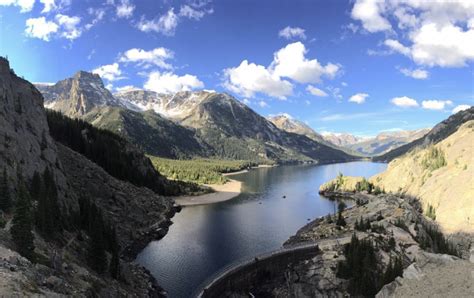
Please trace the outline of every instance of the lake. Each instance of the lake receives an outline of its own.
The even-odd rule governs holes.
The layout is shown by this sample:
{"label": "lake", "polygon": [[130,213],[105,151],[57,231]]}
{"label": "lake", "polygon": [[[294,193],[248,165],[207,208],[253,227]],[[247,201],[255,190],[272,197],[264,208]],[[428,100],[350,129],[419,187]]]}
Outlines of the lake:
{"label": "lake", "polygon": [[369,177],[385,170],[387,164],[367,162],[351,162],[325,165],[300,165],[253,169],[247,173],[235,175],[230,178],[242,181],[242,194],[231,200],[215,204],[186,207],[172,219],[174,223],[170,228],[168,234],[161,240],[152,242],[138,255],[137,261],[148,269],[171,297],[191,297],[198,287],[211,276],[225,266],[241,259],[247,259],[266,252],[280,248],[286,240],[309,221],[335,211],[336,207],[334,202],[319,196],[318,191],[320,185],[337,176],[339,172],[345,175]]}

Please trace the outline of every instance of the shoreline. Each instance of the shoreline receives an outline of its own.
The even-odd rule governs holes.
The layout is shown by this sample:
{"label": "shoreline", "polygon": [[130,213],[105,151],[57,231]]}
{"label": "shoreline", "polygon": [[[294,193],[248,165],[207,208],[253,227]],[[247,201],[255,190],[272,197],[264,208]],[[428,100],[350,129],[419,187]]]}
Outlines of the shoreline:
{"label": "shoreline", "polygon": [[[210,188],[215,192],[196,196],[185,195],[187,196],[179,196],[174,198],[175,203],[181,206],[191,206],[211,204],[215,203],[222,202],[232,199],[240,195],[242,187],[242,182],[233,179],[229,179],[229,181],[224,184],[205,184],[203,185]],[[230,176],[249,172],[249,169],[242,170],[228,173],[223,173],[222,176]],[[249,168],[251,169],[264,168],[274,167],[277,165],[257,165],[259,166]]]}

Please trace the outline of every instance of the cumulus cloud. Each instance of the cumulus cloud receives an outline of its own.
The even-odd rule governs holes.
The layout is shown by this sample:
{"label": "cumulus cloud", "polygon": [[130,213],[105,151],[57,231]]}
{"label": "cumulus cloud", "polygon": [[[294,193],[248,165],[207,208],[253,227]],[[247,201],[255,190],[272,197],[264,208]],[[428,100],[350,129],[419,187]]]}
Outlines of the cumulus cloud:
{"label": "cumulus cloud", "polygon": [[118,92],[124,92],[136,90],[140,90],[140,89],[132,85],[125,85],[127,86],[117,87],[116,90]]}
{"label": "cumulus cloud", "polygon": [[178,25],[178,16],[174,13],[174,8],[170,8],[168,12],[156,19],[151,20],[147,20],[142,18],[138,24],[138,29],[145,32],[155,32],[160,33],[167,36],[173,36]]}
{"label": "cumulus cloud", "polygon": [[450,100],[425,100],[423,101],[422,102],[422,106],[424,109],[435,110],[442,110],[447,106],[449,106],[453,104],[454,103]]}
{"label": "cumulus cloud", "polygon": [[418,102],[414,99],[406,96],[401,96],[403,97],[398,97],[392,98],[391,103],[397,106],[405,108],[413,107],[417,107],[419,106]]}
{"label": "cumulus cloud", "polygon": [[16,6],[20,7],[20,12],[24,13],[32,10],[35,2],[35,0],[0,0],[0,6]]}
{"label": "cumulus cloud", "polygon": [[305,40],[306,38],[305,29],[303,29],[299,27],[292,27],[288,26],[283,29],[279,31],[279,36],[289,40],[290,39],[294,39],[299,38]]}
{"label": "cumulus cloud", "polygon": [[123,53],[119,58],[119,62],[130,63],[130,62],[139,64],[140,65],[149,66],[153,65],[165,69],[173,69],[172,65],[165,61],[174,57],[174,53],[170,50],[162,47],[158,47],[149,51],[137,48],[130,49]]}
{"label": "cumulus cloud", "polygon": [[411,77],[415,79],[427,79],[429,75],[428,71],[421,69],[414,69],[400,68],[400,72],[406,76]]}
{"label": "cumulus cloud", "polygon": [[468,109],[472,106],[468,105],[459,105],[455,107],[452,111],[453,114],[455,114],[461,111],[463,111]]}
{"label": "cumulus cloud", "polygon": [[[361,22],[365,30],[369,32],[394,32],[397,27],[400,32],[397,36],[403,36],[405,40],[388,39],[383,43],[392,50],[407,56],[420,65],[447,67],[459,67],[466,66],[468,62],[474,61],[474,23],[473,19],[474,11],[474,1],[429,1],[407,0],[389,0],[385,1],[371,0],[356,0],[351,13],[352,18]],[[393,27],[390,21],[397,25]]]}
{"label": "cumulus cloud", "polygon": [[285,99],[287,96],[292,94],[293,88],[292,84],[288,81],[284,80],[277,76],[271,73],[271,71],[263,66],[248,62],[247,60],[244,60],[238,67],[230,68],[224,70],[224,75],[226,79],[224,86],[229,90],[247,97],[253,97],[258,92],[282,99]]}
{"label": "cumulus cloud", "polygon": [[40,0],[40,4],[41,2],[44,6],[43,11],[42,9],[41,13],[47,13],[53,10],[57,7],[55,3],[55,0]]}
{"label": "cumulus cloud", "polygon": [[114,64],[104,65],[99,67],[93,70],[92,72],[99,75],[100,77],[109,81],[115,81],[123,79],[122,75],[122,71],[121,71],[118,63],[112,63]]}
{"label": "cumulus cloud", "polygon": [[187,74],[180,76],[173,73],[169,72],[162,73],[158,71],[152,71],[149,75],[147,80],[144,85],[144,89],[154,91],[160,93],[173,93],[181,91],[188,91],[199,88],[203,88],[204,86],[203,82],[199,80],[196,76]]}
{"label": "cumulus cloud", "polygon": [[49,41],[54,33],[58,32],[59,26],[54,22],[45,20],[45,17],[41,17],[37,18],[33,18],[27,19],[26,24],[25,34],[30,37],[37,38],[41,39],[45,41]]}
{"label": "cumulus cloud", "polygon": [[204,2],[191,5],[185,5],[181,6],[177,14],[172,6],[166,13],[157,18],[150,20],[148,20],[142,17],[140,21],[137,26],[138,29],[144,32],[154,32],[162,34],[166,36],[173,36],[179,23],[184,18],[191,19],[197,21],[203,18],[207,14],[212,14],[214,10],[206,8],[207,2]]}
{"label": "cumulus cloud", "polygon": [[129,18],[133,16],[133,13],[135,9],[135,5],[128,0],[121,0],[119,4],[116,7],[116,14],[118,18]]}
{"label": "cumulus cloud", "polygon": [[340,70],[340,66],[332,63],[329,63],[324,66],[319,63],[317,59],[310,60],[305,57],[307,50],[302,42],[294,42],[296,43],[289,44],[275,53],[273,62],[271,66],[274,75],[281,77],[286,77],[291,79],[300,83],[317,83],[321,81],[321,77],[325,76],[333,79]]}
{"label": "cumulus cloud", "polygon": [[355,3],[353,8],[351,12],[351,16],[353,19],[361,21],[364,29],[370,32],[376,32],[389,30],[392,28],[390,23],[381,15],[385,10],[385,6],[383,2],[378,0],[359,0],[355,2]]}
{"label": "cumulus cloud", "polygon": [[45,41],[50,41],[52,37],[60,37],[68,39],[73,40],[81,36],[83,31],[80,26],[81,18],[76,16],[70,16],[61,14],[57,14],[53,20],[48,20],[44,17],[32,18],[27,19],[26,22],[25,34],[29,37],[41,39]]}
{"label": "cumulus cloud", "polygon": [[82,19],[76,16],[70,16],[59,14],[57,14],[55,18],[57,23],[60,27],[61,29],[60,36],[70,40],[73,40],[79,37],[82,33],[82,31],[79,25]]}
{"label": "cumulus cloud", "polygon": [[352,95],[349,100],[349,102],[353,102],[359,104],[361,104],[365,102],[367,97],[369,97],[369,94],[365,93],[359,93]]}
{"label": "cumulus cloud", "polygon": [[258,102],[259,106],[263,108],[268,107],[268,104],[264,101],[262,100]]}
{"label": "cumulus cloud", "polygon": [[308,85],[306,89],[309,93],[315,96],[323,97],[327,97],[329,95],[326,92],[314,86],[310,85]]}

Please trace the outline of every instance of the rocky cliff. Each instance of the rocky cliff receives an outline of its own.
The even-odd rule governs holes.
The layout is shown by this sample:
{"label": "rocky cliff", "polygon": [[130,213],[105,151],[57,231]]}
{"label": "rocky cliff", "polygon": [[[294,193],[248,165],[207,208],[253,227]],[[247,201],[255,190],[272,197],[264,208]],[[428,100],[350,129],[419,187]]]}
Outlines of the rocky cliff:
{"label": "rocky cliff", "polygon": [[[96,295],[109,297],[126,296],[138,297],[163,295],[164,293],[145,269],[131,261],[137,252],[152,239],[157,239],[165,235],[174,211],[171,200],[163,197],[150,190],[113,177],[103,169],[85,157],[54,141],[51,136],[41,93],[31,84],[15,75],[6,59],[0,57],[0,169],[5,168],[8,177],[7,182],[8,190],[15,204],[19,176],[29,186],[35,172],[42,173],[47,168],[52,172],[58,196],[60,223],[61,227],[55,235],[44,235],[37,227],[36,221],[33,221],[34,249],[33,261],[28,260],[17,253],[18,248],[11,239],[12,212],[0,212],[1,225],[0,230],[0,296],[92,296]],[[79,204],[82,199],[88,200],[95,212],[102,214],[104,227],[115,230],[106,235],[116,235],[120,259],[119,263],[120,278],[115,279],[108,272],[98,273],[90,267],[89,256],[91,233],[81,226],[83,211]],[[38,214],[39,197],[31,196],[32,214]],[[105,253],[106,263],[111,262],[112,254],[110,248]],[[77,98],[84,99],[90,90],[82,89]],[[154,171],[150,163],[139,163],[145,159],[139,159],[137,163]],[[87,105],[81,104],[77,112],[87,111]],[[129,158],[143,157],[143,153],[136,155],[126,153]],[[71,89],[83,88],[71,82]],[[116,153],[123,157],[125,151]],[[105,152],[96,152],[100,157]],[[126,150],[126,145],[120,150]]]}

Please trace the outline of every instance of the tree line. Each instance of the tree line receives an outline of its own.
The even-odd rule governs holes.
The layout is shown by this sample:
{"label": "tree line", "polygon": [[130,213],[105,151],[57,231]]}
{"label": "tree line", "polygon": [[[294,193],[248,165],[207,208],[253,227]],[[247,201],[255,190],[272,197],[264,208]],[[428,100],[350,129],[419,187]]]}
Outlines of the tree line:
{"label": "tree line", "polygon": [[[35,172],[30,182],[26,182],[21,172],[17,173],[16,193],[11,186],[5,167],[0,175],[0,207],[3,213],[13,215],[10,233],[18,253],[34,262],[39,261],[39,255],[35,253],[34,236],[33,230],[49,241],[59,241],[61,233],[66,227],[68,219],[62,217],[58,199],[57,187],[52,172],[47,167],[42,174]],[[88,235],[87,252],[87,264],[95,271],[101,275],[109,271],[110,276],[116,279],[120,278],[120,248],[117,238],[115,227],[105,221],[100,209],[88,199],[81,197],[79,201],[79,211],[72,220],[74,228],[79,235],[79,240],[83,240],[82,230]]]}

